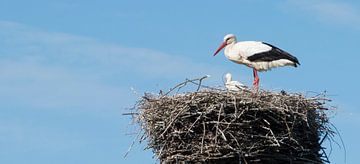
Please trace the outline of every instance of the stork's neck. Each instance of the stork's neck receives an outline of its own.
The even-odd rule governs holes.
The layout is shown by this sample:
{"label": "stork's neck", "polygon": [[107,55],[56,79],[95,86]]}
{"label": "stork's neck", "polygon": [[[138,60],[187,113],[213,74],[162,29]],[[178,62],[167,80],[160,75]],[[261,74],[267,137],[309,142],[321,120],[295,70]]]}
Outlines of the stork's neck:
{"label": "stork's neck", "polygon": [[226,76],[225,80],[226,78],[226,83],[228,83],[232,81],[232,77],[230,76]]}
{"label": "stork's neck", "polygon": [[233,53],[234,46],[236,43],[236,39],[235,41],[229,44],[225,47],[224,53],[226,57],[230,58],[233,54],[232,51]]}

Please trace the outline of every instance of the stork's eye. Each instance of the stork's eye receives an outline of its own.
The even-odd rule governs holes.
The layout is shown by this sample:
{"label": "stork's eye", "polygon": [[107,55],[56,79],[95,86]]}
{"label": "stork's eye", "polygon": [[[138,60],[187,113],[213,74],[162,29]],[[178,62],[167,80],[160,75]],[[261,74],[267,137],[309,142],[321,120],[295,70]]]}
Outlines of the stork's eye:
{"label": "stork's eye", "polygon": [[230,44],[230,40],[233,38],[229,37],[231,38],[228,38],[224,41],[228,44]]}

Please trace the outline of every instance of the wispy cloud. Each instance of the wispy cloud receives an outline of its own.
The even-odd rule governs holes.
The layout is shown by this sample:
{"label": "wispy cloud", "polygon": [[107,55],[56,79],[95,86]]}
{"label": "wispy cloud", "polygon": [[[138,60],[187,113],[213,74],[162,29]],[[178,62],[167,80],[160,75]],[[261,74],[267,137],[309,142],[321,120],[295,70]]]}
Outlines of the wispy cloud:
{"label": "wispy cloud", "polygon": [[201,63],[192,61],[186,57],[171,55],[154,50],[141,48],[129,48],[114,44],[100,42],[95,39],[63,33],[50,32],[25,25],[17,23],[0,21],[0,44],[4,47],[0,49],[0,96],[3,102],[12,102],[40,108],[77,108],[81,109],[92,108],[110,108],[119,105],[119,99],[125,102],[134,101],[126,97],[130,92],[130,84],[138,85],[145,84],[141,82],[148,79],[152,80],[156,79],[161,81],[170,79],[181,80],[188,77],[209,74],[216,74],[221,76],[223,69],[206,63]]}
{"label": "wispy cloud", "polygon": [[0,36],[3,38],[1,42],[10,48],[3,50],[2,54],[7,54],[1,56],[2,58],[23,59],[28,59],[70,66],[80,68],[109,69],[113,67],[122,68],[116,71],[123,71],[137,73],[144,75],[148,75],[150,71],[152,77],[157,76],[171,77],[188,74],[192,72],[202,72],[206,70],[209,72],[213,71],[217,72],[214,67],[203,63],[197,63],[185,57],[172,55],[155,50],[140,48],[131,48],[109,43],[103,43],[91,38],[84,37],[62,33],[45,32],[23,25],[10,22],[0,22]]}
{"label": "wispy cloud", "polygon": [[358,6],[354,6],[354,4],[350,4],[349,2],[330,0],[300,0],[302,1],[294,0],[288,0],[286,4],[292,8],[292,9],[296,8],[302,10],[302,12],[306,13],[310,13],[319,19],[319,20],[329,22],[346,25],[355,26],[359,26],[360,24],[360,7]]}
{"label": "wispy cloud", "polygon": [[1,89],[0,97],[2,104],[16,104],[16,106],[24,108],[51,109],[57,109],[91,111],[96,111],[101,110],[105,111],[109,110],[115,106],[119,105],[119,99],[127,100],[126,93],[126,87],[106,85],[94,76],[93,77],[88,74],[77,73],[65,68],[49,66],[31,61],[20,61],[2,60],[0,63],[0,91]]}

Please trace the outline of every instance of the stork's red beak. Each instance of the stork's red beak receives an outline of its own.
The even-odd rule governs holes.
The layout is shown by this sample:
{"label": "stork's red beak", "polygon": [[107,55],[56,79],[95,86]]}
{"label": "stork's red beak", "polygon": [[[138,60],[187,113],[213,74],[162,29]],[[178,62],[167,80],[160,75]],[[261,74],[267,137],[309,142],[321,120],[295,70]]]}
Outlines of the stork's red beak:
{"label": "stork's red beak", "polygon": [[217,53],[223,49],[226,45],[226,42],[223,42],[216,51],[213,56],[217,55]]}

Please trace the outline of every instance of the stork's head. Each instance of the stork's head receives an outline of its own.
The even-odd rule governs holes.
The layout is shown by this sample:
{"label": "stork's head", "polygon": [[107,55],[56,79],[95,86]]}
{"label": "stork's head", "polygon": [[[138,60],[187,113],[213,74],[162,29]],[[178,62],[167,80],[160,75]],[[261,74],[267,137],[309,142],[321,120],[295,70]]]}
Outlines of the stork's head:
{"label": "stork's head", "polygon": [[228,45],[236,42],[236,36],[233,34],[228,34],[224,37],[224,41],[223,42],[216,51],[213,56],[214,56],[226,46]]}
{"label": "stork's head", "polygon": [[228,43],[229,44],[230,44],[236,41],[236,36],[233,34],[228,34],[224,36],[224,42]]}

